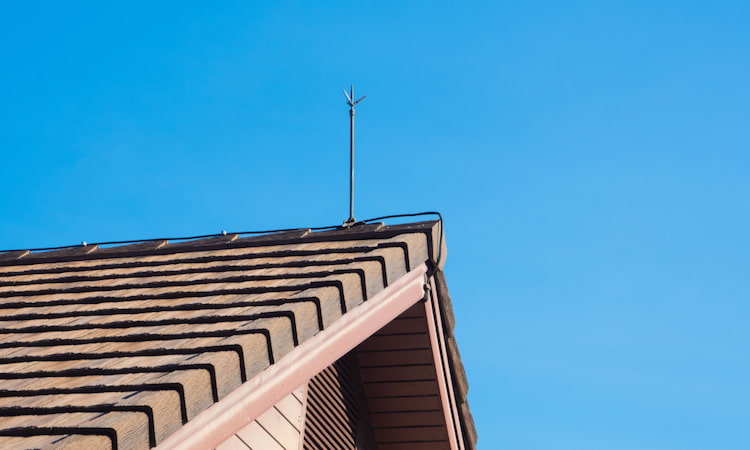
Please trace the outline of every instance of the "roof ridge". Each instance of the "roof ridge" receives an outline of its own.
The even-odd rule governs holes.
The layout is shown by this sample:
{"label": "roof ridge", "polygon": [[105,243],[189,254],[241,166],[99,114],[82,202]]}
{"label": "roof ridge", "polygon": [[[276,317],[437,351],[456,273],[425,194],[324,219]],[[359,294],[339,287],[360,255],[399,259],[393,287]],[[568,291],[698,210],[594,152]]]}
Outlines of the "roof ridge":
{"label": "roof ridge", "polygon": [[[17,259],[33,252],[44,252],[61,250],[76,249],[89,246],[102,246],[117,245],[126,246],[130,244],[146,244],[164,241],[165,244],[170,241],[189,242],[213,238],[225,238],[229,236],[234,236],[232,240],[241,235],[271,236],[287,233],[304,233],[328,231],[353,230],[380,220],[430,215],[437,216],[442,222],[442,215],[438,212],[429,211],[417,213],[389,215],[359,221],[347,227],[338,225],[304,228],[306,227],[269,230],[257,230],[228,233],[226,230],[219,233],[183,237],[161,238],[154,238],[88,243],[84,240],[81,244],[50,247],[15,249],[0,250],[0,262],[9,259]],[[386,225],[381,222],[381,226]]]}
{"label": "roof ridge", "polygon": [[[82,243],[81,245],[39,249],[15,250],[0,252],[0,266],[30,263],[110,258],[169,253],[178,253],[211,250],[230,247],[234,248],[279,245],[290,243],[344,241],[392,237],[405,232],[425,232],[440,220],[425,221],[392,225],[386,225],[382,222],[374,223],[361,222],[349,227],[338,227],[330,229],[327,227],[290,229],[266,232],[252,232],[226,233],[184,238],[172,238],[178,242],[170,242],[170,239],[152,239],[129,241],[119,241],[99,243]],[[245,237],[239,237],[243,234],[253,234]],[[124,245],[114,245],[120,243]]]}

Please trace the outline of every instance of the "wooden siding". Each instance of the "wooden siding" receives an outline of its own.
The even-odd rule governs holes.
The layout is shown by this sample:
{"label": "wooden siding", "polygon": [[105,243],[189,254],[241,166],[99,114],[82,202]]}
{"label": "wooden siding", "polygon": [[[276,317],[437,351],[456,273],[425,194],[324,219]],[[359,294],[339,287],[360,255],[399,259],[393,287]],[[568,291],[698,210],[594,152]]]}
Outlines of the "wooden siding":
{"label": "wooden siding", "polygon": [[399,450],[424,449],[437,450],[450,449],[444,411],[441,400],[433,354],[428,333],[424,304],[418,303],[360,345],[356,350],[375,439],[378,450]]}
{"label": "wooden siding", "polygon": [[307,386],[303,386],[286,397],[255,420],[242,429],[221,445],[216,450],[299,450],[301,446],[302,432],[304,423],[305,405],[307,393]]}

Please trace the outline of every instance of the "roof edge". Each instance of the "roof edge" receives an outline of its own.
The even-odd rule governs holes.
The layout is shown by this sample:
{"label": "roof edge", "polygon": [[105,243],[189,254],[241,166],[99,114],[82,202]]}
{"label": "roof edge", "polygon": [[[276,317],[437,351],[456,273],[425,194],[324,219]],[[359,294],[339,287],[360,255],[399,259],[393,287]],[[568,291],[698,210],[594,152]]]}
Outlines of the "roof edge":
{"label": "roof edge", "polygon": [[462,430],[465,448],[470,449],[475,449],[478,438],[475,423],[469,407],[468,398],[469,385],[468,380],[459,351],[458,345],[454,334],[455,320],[452,303],[448,290],[445,274],[442,270],[437,270],[431,279],[434,288],[433,293],[437,308],[434,312],[438,319],[438,324],[441,329],[439,335],[443,341],[446,360],[448,367],[448,376],[451,382],[457,418]]}
{"label": "roof edge", "polygon": [[424,297],[425,293],[425,278],[428,268],[426,264],[422,264],[408,273],[364,303],[351,310],[328,327],[299,345],[277,362],[239,387],[217,403],[200,413],[155,448],[162,449],[196,449],[214,448],[223,442],[274,405],[288,394],[341,357]]}
{"label": "roof edge", "polygon": [[31,264],[141,256],[157,254],[198,252],[228,248],[253,247],[299,243],[327,242],[351,240],[382,239],[409,232],[426,234],[428,241],[431,258],[441,266],[446,253],[441,220],[426,221],[392,225],[377,223],[357,225],[347,228],[313,232],[309,229],[290,230],[267,234],[240,237],[241,233],[233,233],[223,236],[180,241],[170,243],[167,239],[157,239],[131,244],[102,247],[98,244],[90,244],[47,251],[16,250],[0,253],[0,265],[27,265]]}

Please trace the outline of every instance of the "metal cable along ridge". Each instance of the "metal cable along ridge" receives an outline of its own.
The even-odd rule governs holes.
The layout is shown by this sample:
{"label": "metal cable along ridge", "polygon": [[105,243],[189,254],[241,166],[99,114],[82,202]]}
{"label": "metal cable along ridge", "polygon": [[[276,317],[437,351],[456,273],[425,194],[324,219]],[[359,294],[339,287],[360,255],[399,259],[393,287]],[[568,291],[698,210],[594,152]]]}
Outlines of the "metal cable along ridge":
{"label": "metal cable along ridge", "polygon": [[[269,230],[262,230],[231,232],[223,231],[219,233],[183,237],[153,238],[131,240],[96,242],[92,242],[82,241],[81,244],[51,247],[0,250],[0,256],[4,253],[19,252],[33,252],[59,250],[90,246],[120,245],[164,241],[174,241],[178,242],[219,237],[230,235],[261,235],[304,230],[317,231],[321,231],[341,229],[346,227],[339,225],[331,225],[329,226],[324,226],[304,228],[292,228]],[[361,225],[379,221],[400,218],[419,217],[432,215],[438,217],[441,224],[443,223],[442,213],[434,211],[428,211],[426,212],[399,214],[382,216],[355,222],[346,226]]]}

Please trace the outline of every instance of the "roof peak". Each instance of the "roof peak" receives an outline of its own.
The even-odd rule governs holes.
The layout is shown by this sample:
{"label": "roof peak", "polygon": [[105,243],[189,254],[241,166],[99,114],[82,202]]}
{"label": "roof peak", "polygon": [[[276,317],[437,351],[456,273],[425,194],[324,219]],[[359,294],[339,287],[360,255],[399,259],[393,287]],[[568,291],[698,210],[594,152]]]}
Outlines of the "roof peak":
{"label": "roof peak", "polygon": [[0,252],[0,266],[45,262],[52,262],[132,256],[144,256],[153,254],[190,252],[212,250],[230,247],[248,247],[278,245],[297,243],[328,242],[350,240],[384,239],[405,233],[414,232],[427,234],[436,243],[435,252],[439,261],[442,245],[442,220],[434,220],[387,225],[382,222],[371,222],[380,218],[360,222],[351,227],[325,227],[227,233],[179,238],[169,238],[93,243],[44,249],[15,250]]}
{"label": "roof peak", "polygon": [[[90,242],[83,241],[79,244],[62,246],[33,248],[10,249],[0,250],[0,261],[6,260],[9,255],[13,260],[31,253],[75,249],[92,246],[97,248],[103,246],[126,246],[132,244],[145,244],[157,242],[171,243],[182,242],[192,242],[212,238],[223,238],[229,236],[238,236],[242,235],[261,236],[278,235],[284,233],[291,233],[329,231],[356,229],[366,225],[373,225],[374,222],[391,219],[426,216],[435,216],[439,219],[425,222],[442,222],[442,215],[438,212],[429,211],[417,213],[389,215],[359,221],[349,224],[303,228],[293,228],[269,230],[259,230],[235,232],[229,233],[223,229],[220,233],[191,236],[162,238],[153,238],[100,242]],[[386,226],[381,221],[380,226]]]}

